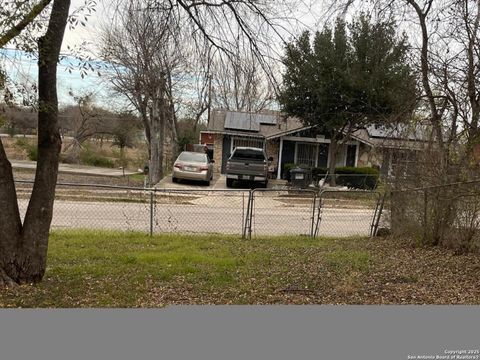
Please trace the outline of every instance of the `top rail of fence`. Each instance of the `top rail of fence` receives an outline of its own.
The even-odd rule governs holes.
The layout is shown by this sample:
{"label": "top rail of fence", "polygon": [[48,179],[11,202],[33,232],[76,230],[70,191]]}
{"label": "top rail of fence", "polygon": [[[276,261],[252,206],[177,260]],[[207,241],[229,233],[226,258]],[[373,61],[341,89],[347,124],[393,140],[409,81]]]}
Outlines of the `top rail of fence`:
{"label": "top rail of fence", "polygon": [[422,191],[426,190],[443,188],[447,187],[458,186],[476,184],[480,183],[480,179],[476,179],[474,180],[462,182],[458,182],[445,184],[434,185],[430,186],[413,188],[399,189],[392,189],[393,192],[405,192]]}
{"label": "top rail of fence", "polygon": [[[86,183],[57,182],[57,186],[63,186],[83,188],[94,188],[116,190],[125,190],[143,192],[168,193],[210,193],[214,192],[223,193],[230,193],[251,192],[280,192],[313,193],[319,194],[326,193],[356,193],[360,194],[377,193],[377,190],[346,189],[324,188],[326,187],[314,188],[301,188],[297,187],[275,188],[257,188],[251,189],[247,188],[231,189],[194,188],[178,188],[156,187],[137,187],[117,185],[98,184]],[[34,180],[15,180],[15,183],[34,185]],[[450,184],[448,185],[460,185],[480,182],[479,180],[469,182]],[[406,191],[423,190],[427,188],[419,188],[417,189],[412,189],[398,190],[401,191]]]}
{"label": "top rail of fence", "polygon": [[252,189],[252,192],[297,192],[314,193],[318,193],[319,189],[298,188],[294,187],[290,187],[288,188],[283,188],[279,189],[273,188],[258,188]]}
{"label": "top rail of fence", "polygon": [[[151,188],[139,187],[134,187],[114,185],[83,183],[57,182],[57,186],[83,187],[84,188],[101,188],[115,190],[127,190],[143,192],[171,193],[194,192],[202,192],[206,193],[213,192],[235,193],[242,192],[247,192],[251,189],[198,189],[163,188],[159,188],[155,187]],[[26,184],[34,184],[34,180],[15,180],[15,183]]]}

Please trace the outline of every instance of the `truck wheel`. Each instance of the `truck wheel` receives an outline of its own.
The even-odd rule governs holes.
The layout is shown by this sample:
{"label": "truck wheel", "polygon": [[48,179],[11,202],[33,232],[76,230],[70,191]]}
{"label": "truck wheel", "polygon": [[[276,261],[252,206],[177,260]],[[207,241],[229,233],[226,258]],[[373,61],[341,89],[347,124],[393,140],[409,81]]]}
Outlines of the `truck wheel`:
{"label": "truck wheel", "polygon": [[226,180],[226,184],[227,188],[229,188],[233,187],[233,179],[231,179],[227,178]]}
{"label": "truck wheel", "polygon": [[175,177],[172,177],[172,181],[173,183],[177,183],[178,181],[179,180]]}

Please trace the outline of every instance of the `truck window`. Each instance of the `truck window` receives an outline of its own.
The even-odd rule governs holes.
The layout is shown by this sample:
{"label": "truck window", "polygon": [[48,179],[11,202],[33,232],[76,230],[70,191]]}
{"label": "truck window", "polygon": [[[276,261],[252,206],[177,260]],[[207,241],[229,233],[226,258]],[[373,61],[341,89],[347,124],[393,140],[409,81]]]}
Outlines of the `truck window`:
{"label": "truck window", "polygon": [[242,149],[236,148],[233,154],[232,155],[232,159],[239,160],[261,160],[261,161],[265,160],[265,157],[263,152],[261,151],[249,149]]}

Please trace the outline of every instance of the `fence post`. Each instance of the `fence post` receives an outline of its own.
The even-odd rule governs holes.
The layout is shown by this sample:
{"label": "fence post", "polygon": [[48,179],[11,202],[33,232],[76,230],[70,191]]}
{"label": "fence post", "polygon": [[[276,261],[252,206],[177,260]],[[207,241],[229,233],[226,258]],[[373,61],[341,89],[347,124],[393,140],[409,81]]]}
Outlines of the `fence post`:
{"label": "fence post", "polygon": [[248,228],[249,239],[251,236],[251,202],[253,201],[252,197],[252,190],[250,190],[248,199],[247,204],[247,213],[246,211],[244,226],[242,230],[242,239],[245,239],[247,235],[247,230]]}
{"label": "fence post", "polygon": [[318,235],[319,228],[321,220],[322,206],[322,200],[325,190],[321,190],[319,193],[318,197],[319,197],[317,217],[314,232],[313,236],[315,239]]}
{"label": "fence post", "polygon": [[423,219],[423,226],[424,230],[423,235],[423,239],[424,245],[427,241],[427,223],[428,215],[427,217],[428,207],[428,190],[426,189],[424,189],[424,200]]}
{"label": "fence post", "polygon": [[246,193],[242,192],[242,238],[244,237],[244,233],[245,219],[245,200],[244,196],[245,194]]}
{"label": "fence post", "polygon": [[316,202],[317,196],[317,192],[314,192],[313,204],[312,209],[311,226],[310,237],[314,238],[314,232],[315,214]]}
{"label": "fence post", "polygon": [[249,230],[248,238],[251,239],[252,232],[253,214],[254,210],[254,206],[255,194],[254,195],[255,190],[251,190],[250,194],[251,194],[250,212]]}
{"label": "fence post", "polygon": [[150,229],[149,234],[151,238],[153,236],[154,218],[154,192],[152,191],[150,191]]}
{"label": "fence post", "polygon": [[375,193],[379,195],[376,206],[373,219],[372,221],[371,228],[370,237],[373,237],[377,235],[377,233],[382,214],[387,193],[386,190],[382,197],[379,193]]}

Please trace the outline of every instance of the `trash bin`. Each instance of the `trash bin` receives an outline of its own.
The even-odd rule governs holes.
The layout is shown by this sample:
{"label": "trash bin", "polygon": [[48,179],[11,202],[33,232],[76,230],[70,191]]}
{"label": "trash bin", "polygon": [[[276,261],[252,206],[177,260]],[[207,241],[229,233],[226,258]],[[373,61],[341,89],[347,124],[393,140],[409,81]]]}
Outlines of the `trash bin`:
{"label": "trash bin", "polygon": [[290,181],[292,186],[295,187],[300,188],[304,188],[308,187],[311,182],[312,174],[311,170],[301,168],[297,167],[298,168],[291,169],[290,172]]}

